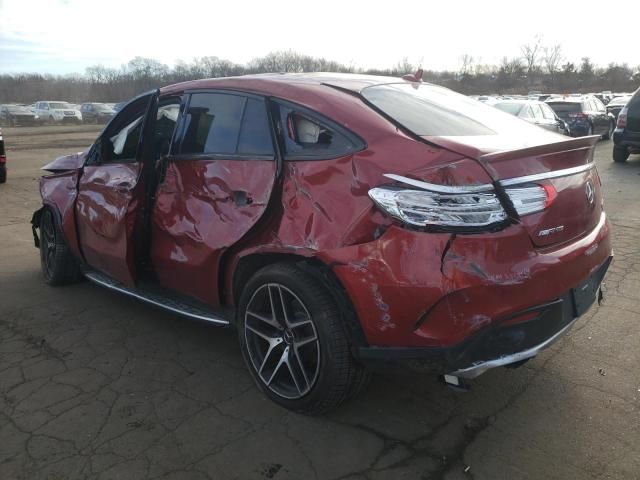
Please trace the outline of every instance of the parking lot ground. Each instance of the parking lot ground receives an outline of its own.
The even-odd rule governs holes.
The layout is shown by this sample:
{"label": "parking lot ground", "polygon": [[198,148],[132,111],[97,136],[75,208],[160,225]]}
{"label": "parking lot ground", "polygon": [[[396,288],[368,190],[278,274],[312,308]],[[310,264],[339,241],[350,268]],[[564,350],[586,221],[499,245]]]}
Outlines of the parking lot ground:
{"label": "parking lot ground", "polygon": [[234,332],[172,315],[84,282],[64,288],[48,288],[41,279],[38,252],[34,247],[28,220],[39,203],[37,187],[38,168],[57,155],[80,150],[91,142],[99,127],[45,127],[33,129],[4,129],[10,171],[8,183],[0,186],[0,479],[148,479],[429,479],[640,479],[640,157],[634,156],[625,165],[611,162],[611,142],[599,142],[596,158],[614,234],[615,261],[606,277],[606,297],[602,306],[592,308],[562,340],[519,369],[495,369],[473,381],[470,393],[453,393],[429,375],[377,375],[363,395],[328,416],[311,418],[290,413],[272,404],[259,393],[243,365]]}

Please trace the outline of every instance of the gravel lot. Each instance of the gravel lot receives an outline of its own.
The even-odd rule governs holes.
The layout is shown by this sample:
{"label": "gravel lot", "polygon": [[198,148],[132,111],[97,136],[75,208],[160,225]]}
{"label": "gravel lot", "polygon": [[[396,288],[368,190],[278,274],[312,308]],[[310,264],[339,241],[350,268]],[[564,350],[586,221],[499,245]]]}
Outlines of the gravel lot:
{"label": "gravel lot", "polygon": [[611,162],[611,142],[600,142],[596,159],[606,195],[606,207],[613,225],[616,259],[606,279],[605,304],[591,309],[559,343],[519,369],[493,370],[473,381],[470,393],[455,394],[428,375],[378,375],[363,395],[327,417],[309,418],[292,414],[273,405],[257,391],[242,363],[234,332],[183,319],[87,283],[61,288],[47,287],[41,279],[38,251],[33,246],[29,220],[39,202],[37,186],[39,167],[58,155],[83,149],[97,134],[99,127],[3,128],[10,170],[8,182],[0,188],[0,479],[153,478],[192,479],[419,479],[640,479],[640,193],[640,156],[632,157],[626,165]]}

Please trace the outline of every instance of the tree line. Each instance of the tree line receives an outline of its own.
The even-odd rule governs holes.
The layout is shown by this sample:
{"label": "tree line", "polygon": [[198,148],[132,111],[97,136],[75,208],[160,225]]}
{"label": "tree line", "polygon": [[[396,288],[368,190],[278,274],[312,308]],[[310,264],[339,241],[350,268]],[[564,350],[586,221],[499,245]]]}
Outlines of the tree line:
{"label": "tree line", "polygon": [[88,101],[103,102],[117,102],[126,100],[142,92],[165,85],[196,79],[274,72],[310,72],[323,71],[385,75],[397,77],[424,68],[423,79],[468,94],[494,94],[525,93],[531,90],[559,93],[612,91],[618,92],[635,90],[640,84],[640,66],[612,63],[606,66],[597,66],[586,56],[577,64],[564,59],[560,45],[545,46],[538,36],[534,41],[522,46],[520,56],[510,58],[504,57],[498,65],[488,65],[468,54],[460,56],[460,68],[455,71],[437,71],[413,64],[405,58],[392,67],[385,69],[364,69],[322,58],[313,57],[289,50],[272,52],[243,65],[213,56],[196,57],[190,62],[179,61],[172,67],[151,58],[136,57],[120,68],[110,68],[99,65],[88,67],[83,75],[47,75],[32,73],[0,75],[0,103],[18,102],[28,104],[42,99],[65,100],[77,103]]}

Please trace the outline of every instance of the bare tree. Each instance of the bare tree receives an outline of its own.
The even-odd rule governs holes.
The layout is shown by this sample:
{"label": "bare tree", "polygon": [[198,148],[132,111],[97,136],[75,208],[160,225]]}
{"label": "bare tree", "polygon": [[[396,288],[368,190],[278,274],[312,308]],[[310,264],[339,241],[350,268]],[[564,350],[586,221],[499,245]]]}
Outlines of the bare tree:
{"label": "bare tree", "polygon": [[563,60],[562,48],[560,44],[556,44],[549,47],[544,47],[543,52],[543,59],[545,68],[547,73],[553,77],[559,71],[561,63]]}
{"label": "bare tree", "polygon": [[539,63],[542,50],[542,38],[540,35],[536,35],[531,43],[525,44],[521,46],[522,55],[525,63],[528,80],[530,85],[533,82],[534,78],[533,78],[539,69]]}
{"label": "bare tree", "polygon": [[[195,58],[191,61],[179,61],[171,67],[153,59],[138,57],[120,68],[111,68],[97,65],[87,68],[84,75],[0,74],[0,103],[11,102],[29,103],[47,98],[53,98],[75,102],[94,101],[115,102],[125,100],[143,91],[163,85],[194,79],[280,71],[303,72],[317,71],[355,72],[383,75],[399,76],[415,72],[422,60],[416,65],[405,58],[389,68],[373,69],[360,69],[324,58],[306,55],[290,50],[272,52],[243,65],[213,56]],[[423,80],[449,87],[464,93],[521,93],[532,84],[531,76],[535,74],[543,82],[560,92],[609,90],[634,91],[640,83],[640,67],[613,63],[604,68],[596,66],[586,56],[578,65],[563,59],[560,46],[540,47],[539,36],[534,44],[523,46],[524,57],[504,57],[498,66],[484,65],[481,58],[468,55],[461,56],[461,69],[454,71],[424,71]]]}
{"label": "bare tree", "polygon": [[474,59],[472,55],[466,53],[460,56],[461,69],[460,67],[460,75],[464,77],[471,75],[473,73]]}

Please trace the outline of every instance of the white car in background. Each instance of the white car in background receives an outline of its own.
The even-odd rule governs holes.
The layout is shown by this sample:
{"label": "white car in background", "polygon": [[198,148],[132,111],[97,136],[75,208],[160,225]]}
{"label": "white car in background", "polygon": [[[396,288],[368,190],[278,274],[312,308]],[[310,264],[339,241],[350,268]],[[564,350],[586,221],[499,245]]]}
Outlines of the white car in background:
{"label": "white car in background", "polygon": [[76,123],[78,124],[82,122],[82,115],[79,109],[75,106],[63,101],[38,101],[35,105],[34,113],[39,117],[41,121],[49,123]]}

